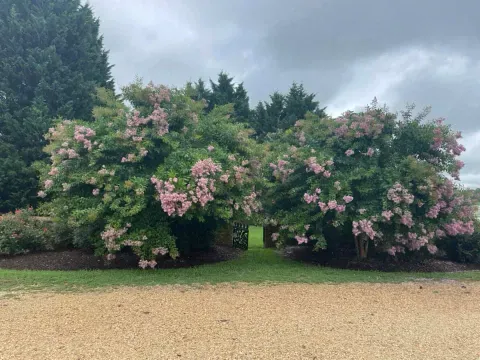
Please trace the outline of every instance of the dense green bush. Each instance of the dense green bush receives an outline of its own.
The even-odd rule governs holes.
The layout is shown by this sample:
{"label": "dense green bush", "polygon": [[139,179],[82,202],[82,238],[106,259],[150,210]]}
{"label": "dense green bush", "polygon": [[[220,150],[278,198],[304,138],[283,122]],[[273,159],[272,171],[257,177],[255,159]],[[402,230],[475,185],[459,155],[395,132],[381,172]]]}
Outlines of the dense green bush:
{"label": "dense green bush", "polygon": [[231,118],[233,107],[229,105],[217,107],[207,114],[203,114],[204,102],[191,100],[184,89],[169,89],[163,86],[143,85],[139,81],[123,89],[123,97],[133,108],[116,99],[111,92],[100,89],[97,102],[103,105],[94,109],[95,122],[91,123],[79,121],[60,121],[47,135],[49,145],[44,149],[52,157],[49,165],[37,164],[44,187],[37,195],[47,201],[40,210],[47,215],[66,222],[70,227],[81,229],[74,232],[75,245],[95,247],[98,255],[106,253],[109,260],[124,247],[131,247],[140,258],[140,267],[156,267],[155,256],[168,254],[172,257],[209,246],[217,222],[249,219],[262,208],[259,200],[262,181],[259,175],[261,148],[249,137],[250,131],[241,124],[235,124]]}
{"label": "dense green bush", "polygon": [[15,255],[34,251],[51,250],[59,249],[71,246],[71,230],[60,223],[54,223],[46,219],[39,218],[34,216],[33,209],[29,208],[5,214],[0,216],[0,254]]}
{"label": "dense green bush", "polygon": [[[412,117],[412,108],[408,108],[400,119],[385,108],[379,108],[375,102],[362,112],[346,112],[337,118],[319,117],[311,114],[286,131],[278,134],[270,144],[270,154],[265,165],[271,172],[267,195],[264,201],[269,223],[281,225],[280,231],[271,235],[281,243],[287,243],[295,239],[298,244],[307,243],[315,244],[316,248],[336,248],[345,237],[353,243],[359,257],[364,259],[373,250],[387,252],[391,255],[412,253],[419,250],[432,253],[437,252],[436,241],[446,236],[469,235],[473,233],[476,207],[470,193],[456,187],[447,174],[457,179],[463,164],[457,157],[466,149],[456,141],[462,136],[453,131],[440,120],[424,122],[427,111]],[[340,230],[333,232],[332,227]]]}

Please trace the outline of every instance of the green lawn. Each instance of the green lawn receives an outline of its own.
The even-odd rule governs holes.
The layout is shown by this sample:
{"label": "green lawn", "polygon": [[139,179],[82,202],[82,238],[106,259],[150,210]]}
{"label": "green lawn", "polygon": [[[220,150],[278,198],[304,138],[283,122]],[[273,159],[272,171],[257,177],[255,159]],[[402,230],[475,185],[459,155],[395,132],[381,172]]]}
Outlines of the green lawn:
{"label": "green lawn", "polygon": [[285,282],[319,283],[330,282],[334,283],[349,282],[399,282],[422,278],[472,280],[480,280],[480,271],[473,271],[457,273],[388,273],[331,269],[292,261],[280,257],[273,249],[262,249],[262,229],[254,226],[250,231],[249,250],[236,260],[191,268],[154,270],[105,270],[83,271],[38,271],[0,270],[0,291],[35,289],[47,289],[67,290],[113,286],[136,285],[183,284],[193,284],[231,282],[247,282],[251,283],[272,282],[278,283]]}

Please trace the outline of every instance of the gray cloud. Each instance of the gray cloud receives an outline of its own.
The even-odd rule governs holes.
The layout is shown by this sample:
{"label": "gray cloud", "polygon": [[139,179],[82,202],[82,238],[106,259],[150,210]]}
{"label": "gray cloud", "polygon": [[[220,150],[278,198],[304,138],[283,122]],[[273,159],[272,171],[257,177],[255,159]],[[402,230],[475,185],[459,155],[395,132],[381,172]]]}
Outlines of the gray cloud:
{"label": "gray cloud", "polygon": [[480,2],[476,0],[405,0],[401,1],[375,0],[217,0],[204,1],[192,0],[141,0],[134,2],[119,0],[89,0],[96,14],[101,20],[101,29],[114,66],[113,73],[119,86],[126,85],[138,75],[147,80],[173,85],[181,85],[190,80],[214,78],[222,70],[229,72],[238,82],[244,81],[252,102],[265,99],[275,90],[286,91],[293,81],[303,82],[308,90],[317,93],[317,99],[333,113],[366,105],[375,96],[395,110],[413,101],[420,107],[432,105],[432,117],[446,117],[448,122],[464,132],[468,152],[462,157],[466,163],[464,182],[471,186],[480,186],[480,157],[474,155],[480,150],[480,124],[475,117],[479,112],[480,74]]}

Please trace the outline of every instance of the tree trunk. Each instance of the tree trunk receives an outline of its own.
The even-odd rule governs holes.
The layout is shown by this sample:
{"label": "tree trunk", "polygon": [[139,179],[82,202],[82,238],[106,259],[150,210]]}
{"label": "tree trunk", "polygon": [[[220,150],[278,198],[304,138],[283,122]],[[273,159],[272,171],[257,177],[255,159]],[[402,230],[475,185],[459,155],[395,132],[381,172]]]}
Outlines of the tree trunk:
{"label": "tree trunk", "polygon": [[275,243],[272,239],[272,234],[278,232],[279,230],[279,226],[267,225],[263,227],[263,244],[264,248],[272,248],[276,247]]}
{"label": "tree trunk", "polygon": [[368,247],[369,243],[368,239],[366,239],[361,235],[356,237],[355,238],[355,244],[357,253],[357,257],[360,259],[366,259],[368,254]]}

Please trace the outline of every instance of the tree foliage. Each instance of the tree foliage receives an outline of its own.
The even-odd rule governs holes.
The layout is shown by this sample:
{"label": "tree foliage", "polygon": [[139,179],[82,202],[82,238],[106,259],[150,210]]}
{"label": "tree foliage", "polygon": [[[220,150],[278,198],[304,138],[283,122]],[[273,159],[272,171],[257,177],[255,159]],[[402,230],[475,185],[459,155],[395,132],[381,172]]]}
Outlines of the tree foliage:
{"label": "tree foliage", "polygon": [[262,179],[258,176],[261,150],[249,136],[249,131],[243,124],[235,124],[231,118],[234,108],[230,105],[218,106],[206,115],[202,114],[204,102],[192,100],[187,89],[169,89],[163,86],[144,86],[138,82],[123,89],[123,97],[134,107],[130,110],[107,90],[99,91],[99,98],[103,105],[94,109],[95,122],[62,120],[49,131],[49,144],[44,150],[51,155],[51,166],[41,166],[43,189],[38,195],[51,201],[46,203],[43,210],[58,219],[67,219],[71,226],[94,228],[92,239],[99,253],[108,252],[110,260],[123,247],[130,246],[141,258],[140,267],[156,266],[155,258],[158,254],[176,257],[180,251],[189,251],[203,236],[184,232],[196,228],[203,223],[239,220],[250,217],[261,209],[259,199]]}
{"label": "tree foliage", "polygon": [[257,106],[252,112],[249,123],[256,132],[256,136],[259,140],[263,140],[269,133],[273,133],[277,131],[283,131],[293,126],[296,121],[305,117],[308,112],[314,113],[320,118],[325,116],[325,108],[319,108],[319,102],[315,101],[315,94],[308,94],[305,90],[302,84],[298,84],[294,82],[286,95],[276,92],[270,95],[270,102],[259,102]]}
{"label": "tree foliage", "polygon": [[[42,148],[45,144],[43,136],[54,118],[58,117],[91,120],[91,113],[94,103],[93,93],[96,86],[102,86],[113,90],[114,85],[110,73],[111,67],[108,63],[108,52],[103,49],[103,41],[99,33],[99,21],[93,16],[91,8],[87,5],[82,5],[79,0],[0,0],[0,7],[0,75],[0,146],[2,150],[6,149],[7,159],[0,162],[0,211],[10,210],[34,201],[34,194],[36,187],[35,175],[29,167],[32,162],[42,157]],[[13,168],[19,174],[25,176],[18,176],[11,172]]]}
{"label": "tree foliage", "polygon": [[359,257],[367,257],[370,247],[380,251],[386,251],[391,255],[425,249],[432,253],[437,251],[435,241],[449,235],[473,234],[476,207],[471,197],[457,189],[445,173],[457,179],[463,163],[456,158],[465,150],[457,141],[462,135],[454,132],[440,120],[424,122],[425,112],[416,117],[412,116],[411,108],[404,112],[402,120],[374,103],[361,113],[347,112],[337,118],[320,118],[311,114],[277,137],[272,143],[269,167],[273,170],[268,196],[265,202],[270,222],[281,225],[280,232],[274,236],[280,243],[295,238],[298,243],[314,242],[317,248],[323,248],[329,244],[334,246],[343,237],[350,238],[356,249]]}

